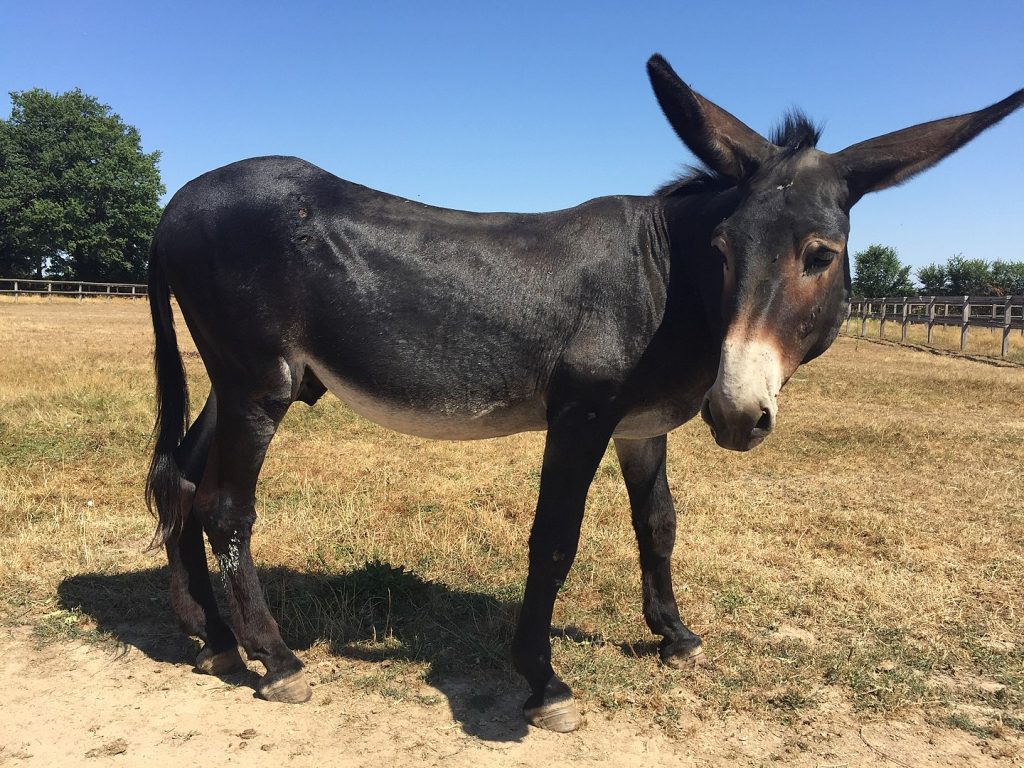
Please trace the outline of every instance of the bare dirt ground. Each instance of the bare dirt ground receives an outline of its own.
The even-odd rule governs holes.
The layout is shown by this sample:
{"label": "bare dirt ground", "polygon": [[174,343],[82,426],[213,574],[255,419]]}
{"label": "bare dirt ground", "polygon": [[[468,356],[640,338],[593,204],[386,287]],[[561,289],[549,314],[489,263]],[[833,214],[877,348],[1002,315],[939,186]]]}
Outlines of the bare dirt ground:
{"label": "bare dirt ground", "polygon": [[255,766],[521,766],[764,766],[1024,766],[1021,738],[1014,736],[994,741],[956,730],[938,729],[918,720],[865,721],[850,715],[840,703],[786,727],[741,716],[685,722],[683,736],[671,739],[649,722],[592,712],[582,730],[565,736],[523,727],[519,712],[520,690],[485,692],[467,685],[448,687],[444,694],[425,685],[417,701],[397,701],[356,688],[347,678],[366,662],[331,661],[341,676],[315,687],[312,702],[300,706],[267,703],[253,697],[254,673],[222,679],[195,674],[186,662],[171,664],[155,660],[135,647],[73,642],[38,645],[27,630],[7,629],[0,643],[0,687],[7,693],[0,707],[0,766],[144,765],[153,767],[212,764]]}

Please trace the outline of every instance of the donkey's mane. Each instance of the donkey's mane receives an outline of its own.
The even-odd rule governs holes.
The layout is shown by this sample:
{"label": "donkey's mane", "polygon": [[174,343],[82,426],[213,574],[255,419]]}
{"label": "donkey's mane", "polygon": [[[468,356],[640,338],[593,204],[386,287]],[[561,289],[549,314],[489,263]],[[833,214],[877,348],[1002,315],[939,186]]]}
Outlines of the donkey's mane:
{"label": "donkey's mane", "polygon": [[[811,120],[805,113],[798,109],[792,109],[785,114],[780,122],[770,133],[770,142],[784,150],[786,154],[791,154],[803,149],[816,147],[822,132],[822,127]],[[658,188],[655,193],[658,196],[680,196],[722,191],[735,186],[735,181],[719,174],[704,165],[688,165],[672,180]]]}

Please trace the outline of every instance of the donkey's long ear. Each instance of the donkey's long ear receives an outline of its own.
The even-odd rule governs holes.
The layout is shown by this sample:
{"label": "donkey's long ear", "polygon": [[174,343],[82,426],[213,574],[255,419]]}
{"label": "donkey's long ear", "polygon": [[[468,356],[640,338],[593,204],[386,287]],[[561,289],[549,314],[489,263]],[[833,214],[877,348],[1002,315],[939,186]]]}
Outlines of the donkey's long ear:
{"label": "donkey's long ear", "polygon": [[732,115],[690,89],[679,77],[663,57],[655,53],[647,63],[648,74],[657,99],[666,117],[680,138],[699,159],[716,172],[737,180],[749,175],[775,151],[770,142]]}
{"label": "donkey's long ear", "polygon": [[1024,88],[1002,101],[976,112],[925,123],[868,140],[851,146],[835,154],[834,158],[839,162],[840,172],[846,177],[850,192],[850,206],[865,194],[899,184],[937,163],[1024,104]]}

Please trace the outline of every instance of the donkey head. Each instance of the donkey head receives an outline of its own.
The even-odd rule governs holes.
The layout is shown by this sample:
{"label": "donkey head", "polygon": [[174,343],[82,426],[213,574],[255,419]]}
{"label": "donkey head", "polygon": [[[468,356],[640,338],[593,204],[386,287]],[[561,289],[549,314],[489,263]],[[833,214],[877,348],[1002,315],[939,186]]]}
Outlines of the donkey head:
{"label": "donkey head", "polygon": [[824,352],[834,340],[849,308],[850,273],[847,249],[850,209],[864,194],[893,186],[930,167],[1024,104],[1024,89],[979,112],[926,123],[859,143],[832,155],[814,148],[819,132],[803,118],[792,115],[772,142],[685,85],[663,58],[656,54],[648,61],[648,73],[661,108],[680,138],[711,172],[727,181],[723,195],[731,195],[724,218],[708,233],[706,247],[722,261],[723,276],[722,317],[723,338],[717,378],[705,397],[702,414],[722,448],[747,451],[760,443],[772,429],[776,418],[778,393],[797,367]]}

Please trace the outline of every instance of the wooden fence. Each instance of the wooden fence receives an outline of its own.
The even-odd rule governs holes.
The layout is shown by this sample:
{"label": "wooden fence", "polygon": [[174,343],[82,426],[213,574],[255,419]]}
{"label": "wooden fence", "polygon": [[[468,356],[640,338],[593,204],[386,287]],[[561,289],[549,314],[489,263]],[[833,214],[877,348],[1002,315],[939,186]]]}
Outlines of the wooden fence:
{"label": "wooden fence", "polygon": [[0,295],[13,295],[16,302],[22,296],[46,296],[49,301],[54,296],[66,296],[75,297],[80,301],[87,297],[105,297],[111,301],[114,297],[133,299],[147,297],[147,286],[142,284],[85,282],[72,280],[49,280],[0,278]]}
{"label": "wooden fence", "polygon": [[865,336],[867,319],[879,320],[879,337],[884,339],[887,323],[899,323],[901,330],[901,341],[906,341],[908,327],[913,324],[927,325],[927,344],[933,345],[933,328],[938,325],[960,327],[960,350],[966,350],[969,328],[978,327],[1002,330],[1001,356],[1007,356],[1009,349],[1010,330],[1017,329],[1024,335],[1024,296],[991,297],[987,296],[934,296],[920,297],[890,297],[852,300],[850,314],[847,320],[847,334],[851,321],[860,320],[860,336]]}

